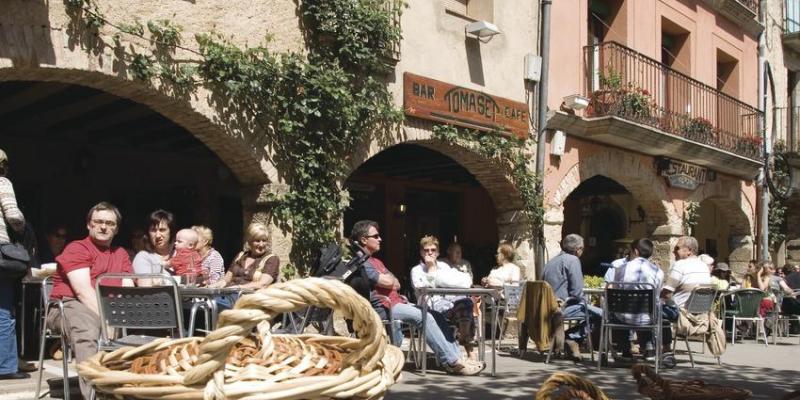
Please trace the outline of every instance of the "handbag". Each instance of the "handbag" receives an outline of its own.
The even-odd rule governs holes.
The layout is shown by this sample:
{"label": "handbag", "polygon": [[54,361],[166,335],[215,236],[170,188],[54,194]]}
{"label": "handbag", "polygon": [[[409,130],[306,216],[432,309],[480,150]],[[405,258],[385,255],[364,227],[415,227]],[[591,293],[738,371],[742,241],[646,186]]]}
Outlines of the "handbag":
{"label": "handbag", "polygon": [[28,252],[21,244],[15,243],[0,243],[0,278],[8,278],[17,279],[27,275],[28,266],[30,259]]}

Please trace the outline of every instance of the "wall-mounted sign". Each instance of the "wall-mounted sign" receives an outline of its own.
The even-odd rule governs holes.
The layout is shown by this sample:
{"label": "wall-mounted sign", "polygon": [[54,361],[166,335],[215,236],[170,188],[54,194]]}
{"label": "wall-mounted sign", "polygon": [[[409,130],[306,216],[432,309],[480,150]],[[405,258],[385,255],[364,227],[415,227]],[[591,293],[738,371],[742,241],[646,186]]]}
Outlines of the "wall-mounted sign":
{"label": "wall-mounted sign", "polygon": [[528,135],[528,127],[529,115],[527,104],[489,95],[482,92],[457,86],[436,80],[405,72],[404,77],[404,110],[407,115],[451,124],[463,127],[485,131],[496,131],[512,135],[525,140]]}
{"label": "wall-mounted sign", "polygon": [[709,172],[706,168],[683,162],[672,159],[662,159],[663,167],[660,174],[665,177],[670,186],[690,190],[695,190],[701,184],[705,183]]}

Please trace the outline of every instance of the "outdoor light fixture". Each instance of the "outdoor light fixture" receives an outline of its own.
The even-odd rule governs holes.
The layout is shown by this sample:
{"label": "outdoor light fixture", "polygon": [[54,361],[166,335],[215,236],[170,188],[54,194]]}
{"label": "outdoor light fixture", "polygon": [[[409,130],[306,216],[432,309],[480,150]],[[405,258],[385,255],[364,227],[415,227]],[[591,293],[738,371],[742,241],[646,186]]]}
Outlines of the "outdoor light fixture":
{"label": "outdoor light fixture", "polygon": [[573,94],[575,95],[570,95],[563,98],[564,105],[568,108],[574,110],[581,110],[586,108],[589,104],[589,99],[578,94]]}
{"label": "outdoor light fixture", "polygon": [[486,39],[486,41],[490,40],[494,36],[500,34],[501,32],[497,26],[487,21],[480,20],[466,25],[465,30],[466,35],[472,35],[476,37],[480,40]]}
{"label": "outdoor light fixture", "polygon": [[402,203],[401,203],[399,204],[398,205],[396,211],[398,215],[402,216],[406,214],[407,209],[407,205]]}

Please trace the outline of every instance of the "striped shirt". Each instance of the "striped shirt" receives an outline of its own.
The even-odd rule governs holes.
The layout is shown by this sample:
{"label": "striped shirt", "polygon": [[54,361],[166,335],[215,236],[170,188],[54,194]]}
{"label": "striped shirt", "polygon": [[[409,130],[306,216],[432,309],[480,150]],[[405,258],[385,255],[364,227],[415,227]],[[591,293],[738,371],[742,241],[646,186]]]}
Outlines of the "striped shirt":
{"label": "striped shirt", "polygon": [[207,283],[212,284],[220,280],[224,274],[224,261],[220,253],[215,249],[211,248],[204,259],[202,261],[202,267],[207,277]]}
{"label": "striped shirt", "polygon": [[[638,257],[629,261],[625,258],[616,260],[612,263],[613,267],[608,270],[605,276],[605,282],[645,283],[652,284],[656,289],[660,289],[664,276],[663,271],[657,266],[650,261],[642,257]],[[627,324],[642,325],[650,323],[649,314],[616,313],[615,318]],[[635,287],[628,287],[634,290]],[[644,289],[642,286],[638,289]]]}
{"label": "striped shirt", "polygon": [[17,231],[21,231],[24,227],[25,223],[24,217],[17,205],[15,195],[11,181],[4,177],[0,176],[0,243],[6,243],[10,242],[8,230],[8,224]]}
{"label": "striped shirt", "polygon": [[673,292],[673,298],[677,306],[682,307],[688,300],[693,289],[700,285],[711,285],[711,279],[710,272],[707,265],[699,260],[699,258],[694,256],[677,261],[670,270],[665,281],[663,288]]}

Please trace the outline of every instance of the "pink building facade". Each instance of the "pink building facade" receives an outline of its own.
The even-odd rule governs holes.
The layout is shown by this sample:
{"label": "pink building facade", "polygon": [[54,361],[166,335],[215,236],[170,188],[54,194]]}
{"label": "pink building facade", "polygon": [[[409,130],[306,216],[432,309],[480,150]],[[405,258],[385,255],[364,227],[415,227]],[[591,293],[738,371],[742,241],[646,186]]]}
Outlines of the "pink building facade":
{"label": "pink building facade", "polygon": [[757,1],[655,0],[570,0],[552,2],[549,105],[547,150],[545,170],[545,212],[546,260],[557,253],[559,240],[568,233],[579,233],[587,240],[583,264],[587,273],[602,273],[601,263],[618,258],[632,238],[649,237],[656,243],[655,260],[666,270],[674,258],[670,251],[679,236],[689,233],[698,238],[701,250],[741,271],[755,254],[757,195],[755,180],[762,159],[761,138],[763,115],[757,108],[758,88],[757,36],[762,28],[757,21]]}

